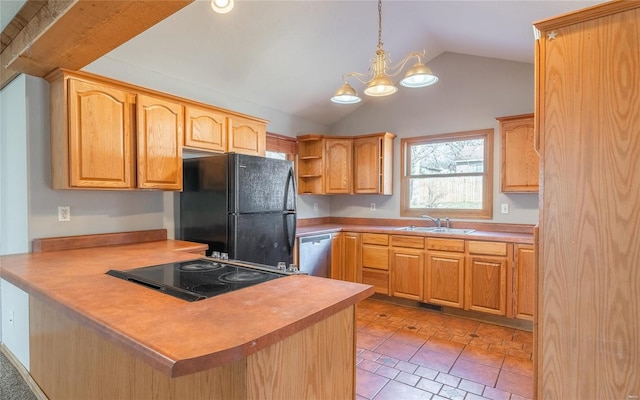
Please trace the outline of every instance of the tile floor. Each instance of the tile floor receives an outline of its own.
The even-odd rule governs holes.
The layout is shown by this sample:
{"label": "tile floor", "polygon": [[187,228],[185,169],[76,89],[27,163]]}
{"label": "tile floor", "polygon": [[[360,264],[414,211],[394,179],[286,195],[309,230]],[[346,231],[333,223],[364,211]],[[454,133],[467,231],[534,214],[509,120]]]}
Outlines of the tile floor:
{"label": "tile floor", "polygon": [[419,399],[430,400],[453,399],[474,400],[478,399],[515,400],[531,399],[533,395],[533,366],[532,361],[533,337],[531,332],[446,315],[430,310],[398,305],[378,300],[367,299],[357,305],[357,345],[356,400],[390,400]]}

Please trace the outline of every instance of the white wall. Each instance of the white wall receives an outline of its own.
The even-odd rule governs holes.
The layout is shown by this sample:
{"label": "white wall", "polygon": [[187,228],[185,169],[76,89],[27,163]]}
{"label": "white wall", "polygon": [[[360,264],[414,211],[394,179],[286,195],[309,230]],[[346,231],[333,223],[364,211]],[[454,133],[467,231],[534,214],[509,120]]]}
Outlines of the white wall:
{"label": "white wall", "polygon": [[0,91],[0,232],[0,254],[9,254],[20,253],[28,251],[28,193],[26,183],[28,179],[27,150],[27,124],[26,113],[27,101],[25,93],[26,80],[24,75],[20,75]]}
{"label": "white wall", "polygon": [[[354,135],[385,131],[394,133],[398,136],[395,140],[394,169],[394,196],[333,196],[330,205],[331,215],[345,217],[400,218],[400,138],[491,128],[495,128],[494,145],[494,222],[536,224],[538,219],[538,194],[516,194],[506,195],[499,193],[500,139],[499,126],[494,117],[531,113],[534,109],[534,69],[532,64],[520,63],[453,53],[444,53],[430,62],[429,66],[440,79],[435,85],[420,89],[409,89],[402,87],[392,96],[384,98],[374,98],[330,128],[332,135]],[[509,203],[510,214],[500,214],[500,203]],[[371,202],[376,202],[376,211],[370,211]]]}
{"label": "white wall", "polygon": [[29,298],[28,294],[5,280],[0,278],[1,295],[2,323],[2,339],[4,344],[11,352],[23,365],[29,371]]}

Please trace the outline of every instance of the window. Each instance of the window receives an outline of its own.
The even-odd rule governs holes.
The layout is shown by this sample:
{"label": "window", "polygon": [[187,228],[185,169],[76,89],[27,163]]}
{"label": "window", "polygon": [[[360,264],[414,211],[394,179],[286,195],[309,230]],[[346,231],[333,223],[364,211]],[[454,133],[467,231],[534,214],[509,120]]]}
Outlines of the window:
{"label": "window", "polygon": [[266,157],[271,158],[295,161],[297,152],[297,143],[296,138],[289,137],[272,133],[267,133],[266,144]]}
{"label": "window", "polygon": [[404,139],[401,140],[401,160],[403,171],[401,178],[401,215],[415,217],[426,214],[438,217],[483,218],[492,218],[493,136],[493,129],[488,129]]}

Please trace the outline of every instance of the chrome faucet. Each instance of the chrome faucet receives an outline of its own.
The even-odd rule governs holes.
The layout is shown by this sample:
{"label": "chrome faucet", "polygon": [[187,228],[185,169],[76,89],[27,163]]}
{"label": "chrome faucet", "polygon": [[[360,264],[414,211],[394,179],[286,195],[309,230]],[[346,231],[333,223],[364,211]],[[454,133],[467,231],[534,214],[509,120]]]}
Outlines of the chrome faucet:
{"label": "chrome faucet", "polygon": [[441,226],[441,222],[440,218],[434,218],[428,215],[421,215],[422,218],[428,219],[432,221],[436,226],[436,227],[440,228]]}
{"label": "chrome faucet", "polygon": [[446,223],[446,228],[449,229],[450,229],[450,220],[447,216],[445,219]]}

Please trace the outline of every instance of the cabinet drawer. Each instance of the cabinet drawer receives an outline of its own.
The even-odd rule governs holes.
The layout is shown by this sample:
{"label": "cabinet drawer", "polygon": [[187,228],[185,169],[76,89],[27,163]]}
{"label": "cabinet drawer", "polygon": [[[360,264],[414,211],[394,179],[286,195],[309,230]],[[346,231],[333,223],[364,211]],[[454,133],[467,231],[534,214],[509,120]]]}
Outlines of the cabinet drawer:
{"label": "cabinet drawer", "polygon": [[362,240],[363,244],[370,244],[387,246],[389,242],[389,236],[385,234],[381,234],[363,233],[362,236]]}
{"label": "cabinet drawer", "polygon": [[391,245],[394,247],[416,248],[423,249],[424,247],[424,238],[416,236],[403,236],[395,235],[391,237]]}
{"label": "cabinet drawer", "polygon": [[468,252],[471,254],[483,254],[488,255],[507,256],[507,244],[503,242],[495,242],[473,241],[468,241]]}
{"label": "cabinet drawer", "polygon": [[389,261],[388,260],[388,248],[381,246],[366,245],[362,244],[362,266],[364,267],[377,269],[384,270],[388,270]]}
{"label": "cabinet drawer", "polygon": [[454,252],[465,252],[465,241],[457,239],[448,239],[432,238],[428,237],[430,238],[426,238],[426,248],[430,250],[455,251]]}
{"label": "cabinet drawer", "polygon": [[387,295],[389,294],[389,273],[386,271],[377,270],[373,269],[363,268],[362,273],[362,283],[367,284],[374,286],[376,293],[379,293]]}

